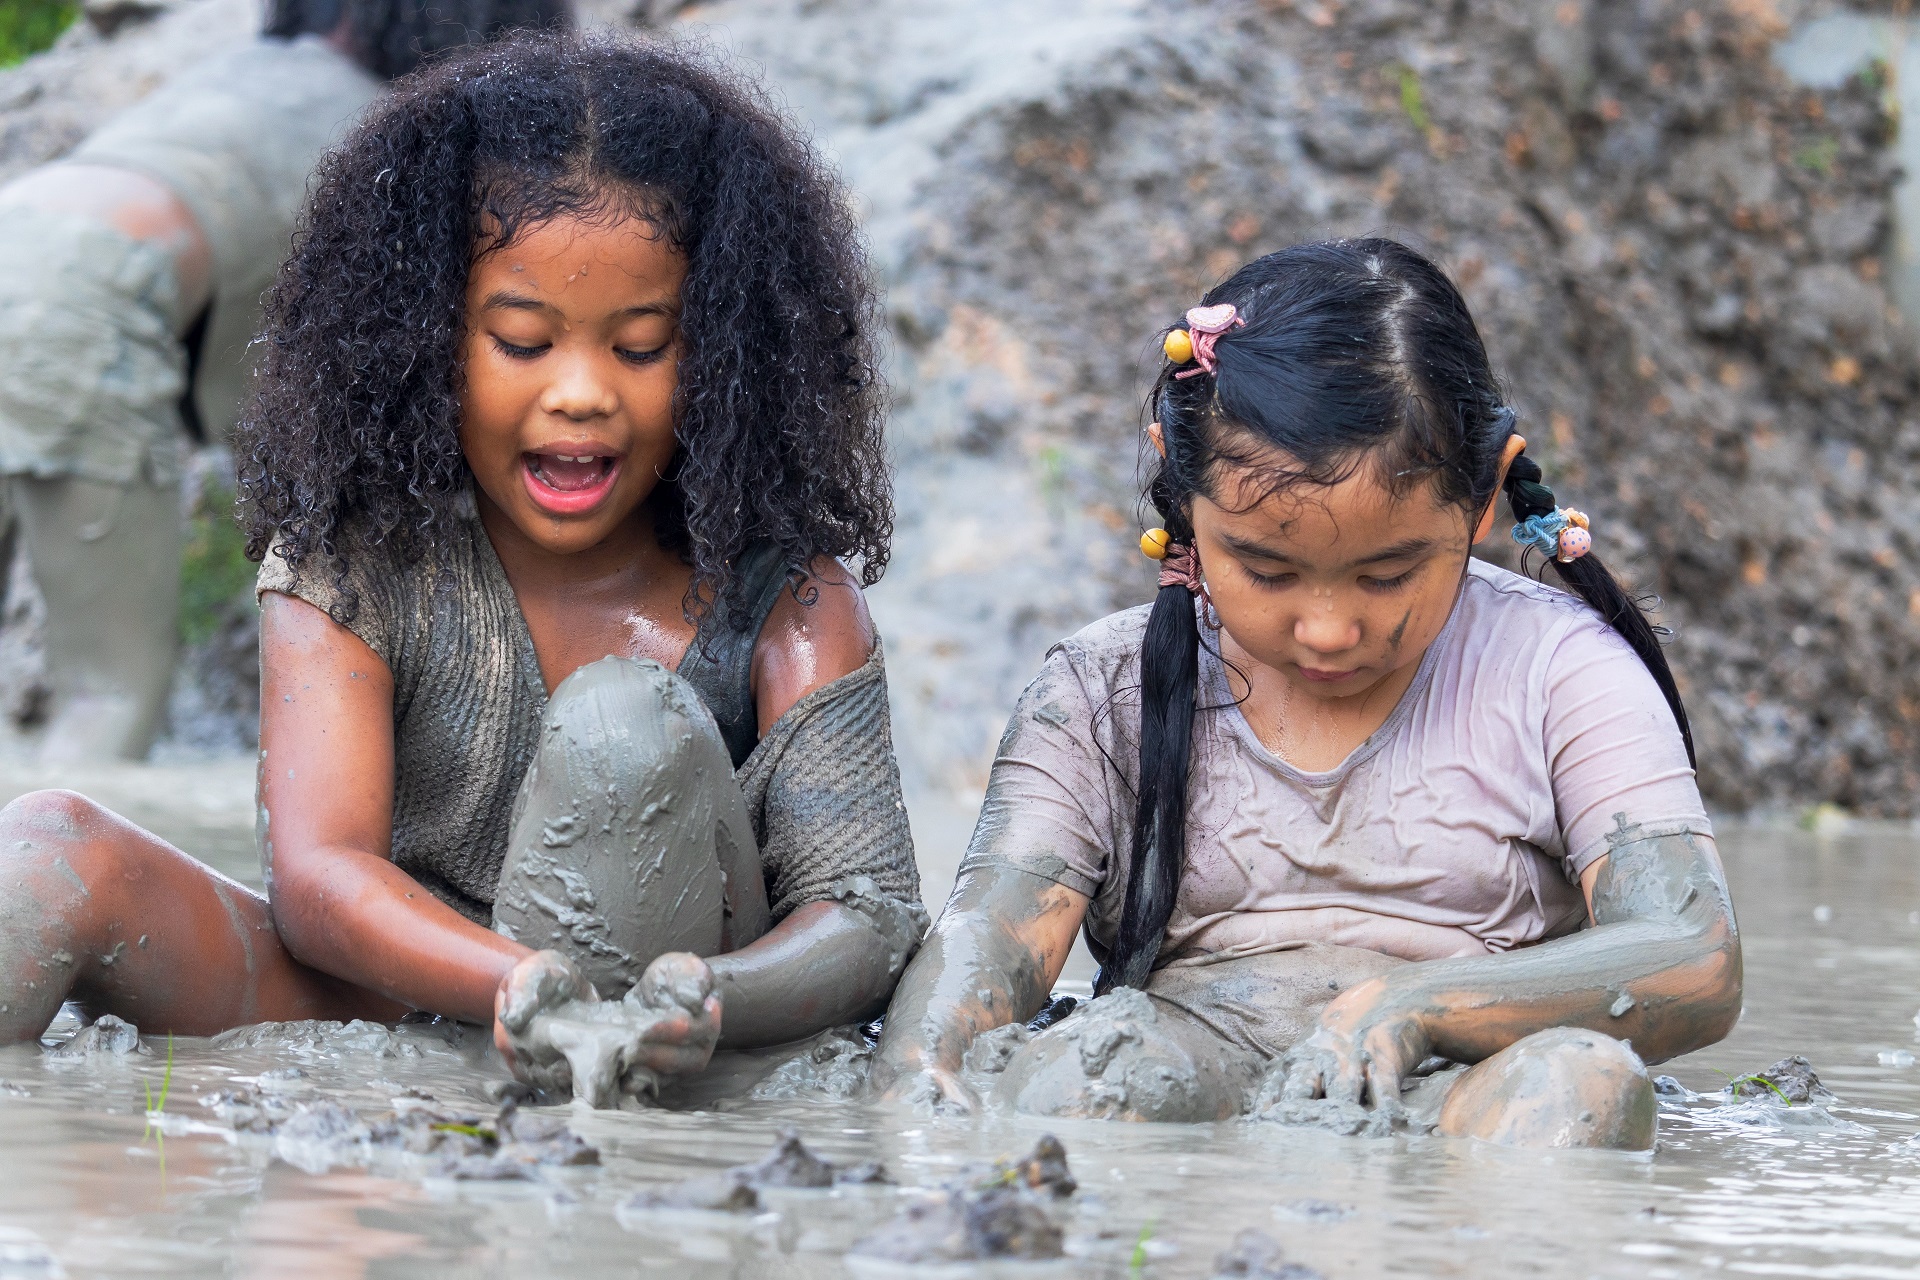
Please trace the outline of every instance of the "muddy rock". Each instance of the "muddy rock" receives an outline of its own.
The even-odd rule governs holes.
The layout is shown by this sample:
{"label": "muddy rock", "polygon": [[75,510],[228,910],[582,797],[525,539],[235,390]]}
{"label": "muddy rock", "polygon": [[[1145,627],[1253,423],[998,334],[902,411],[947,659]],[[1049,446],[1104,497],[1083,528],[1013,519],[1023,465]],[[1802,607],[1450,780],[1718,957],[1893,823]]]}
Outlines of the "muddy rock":
{"label": "muddy rock", "polygon": [[113,1015],[104,1015],[63,1043],[46,1051],[47,1058],[58,1061],[76,1061],[100,1057],[120,1057],[137,1054],[150,1055],[152,1051],[141,1043],[138,1028]]}
{"label": "muddy rock", "polygon": [[683,1210],[746,1214],[759,1212],[761,1205],[756,1189],[731,1172],[723,1175],[695,1177],[662,1187],[645,1189],[627,1198],[620,1207],[626,1211]]}
{"label": "muddy rock", "polygon": [[974,1192],[950,1191],[940,1198],[911,1205],[897,1217],[854,1245],[852,1254],[910,1264],[934,1264],[998,1259],[1043,1260],[1063,1257],[1063,1231],[1037,1199],[1014,1187],[996,1187]]}
{"label": "muddy rock", "polygon": [[912,1204],[874,1233],[856,1243],[851,1252],[861,1256],[918,1264],[1004,1259],[1041,1260],[1062,1257],[1064,1232],[1049,1208],[1077,1190],[1063,1145],[1053,1135],[1044,1135],[1027,1155],[973,1170],[944,1187],[942,1196]]}
{"label": "muddy rock", "polygon": [[1780,1060],[1762,1071],[1735,1078],[1725,1087],[1725,1094],[1732,1099],[1772,1100],[1790,1105],[1834,1101],[1835,1095],[1822,1084],[1807,1058],[1797,1055]]}
{"label": "muddy rock", "polygon": [[1282,1247],[1273,1237],[1258,1229],[1248,1228],[1238,1234],[1230,1247],[1216,1258],[1212,1280],[1324,1280],[1320,1273],[1304,1266],[1284,1262]]}
{"label": "muddy rock", "polygon": [[729,1174],[754,1187],[823,1188],[832,1186],[836,1179],[833,1165],[813,1154],[802,1142],[797,1130],[789,1128],[782,1131],[773,1150],[756,1163],[730,1170]]}

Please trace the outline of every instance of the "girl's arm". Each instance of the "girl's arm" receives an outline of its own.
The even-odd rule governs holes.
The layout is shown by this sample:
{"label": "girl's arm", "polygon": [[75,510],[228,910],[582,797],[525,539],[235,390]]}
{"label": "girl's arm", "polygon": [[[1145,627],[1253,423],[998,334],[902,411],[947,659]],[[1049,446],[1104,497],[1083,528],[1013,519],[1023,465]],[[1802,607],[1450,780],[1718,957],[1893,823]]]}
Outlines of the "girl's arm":
{"label": "girl's arm", "polygon": [[1644,1059],[1656,1062],[1714,1043],[1729,1033],[1741,1010],[1742,960],[1734,914],[1713,840],[1690,834],[1646,834],[1621,815],[1607,854],[1590,865],[1582,878],[1594,926],[1572,936],[1499,955],[1413,964],[1357,986],[1326,1006],[1317,1030],[1298,1050],[1287,1085],[1288,1096],[1379,1102],[1399,1099],[1401,1079],[1430,1053],[1469,1063],[1482,1060],[1536,1031],[1559,1026],[1581,1026],[1627,1040]]}
{"label": "girl's arm", "polygon": [[301,962],[407,1006],[486,1025],[493,1023],[496,990],[528,949],[462,917],[389,861],[394,771],[392,678],[387,666],[367,645],[321,610],[301,600],[270,591],[263,596],[261,624],[262,699],[258,794],[263,830],[263,856],[274,923],[287,949]]}
{"label": "girl's arm", "polygon": [[958,1076],[966,1050],[977,1034],[1037,1015],[1060,974],[1091,899],[1084,895],[1030,872],[1003,865],[983,864],[963,872],[945,910],[903,977],[889,1009],[872,1080],[891,1099],[919,1096],[960,1109],[970,1109],[974,1100]]}
{"label": "girl's arm", "polygon": [[[782,1043],[882,1011],[895,983],[901,945],[867,915],[843,902],[822,900],[798,908],[754,943],[709,961],[722,1007],[721,1047],[746,1048]],[[766,620],[754,654],[753,687],[762,736],[803,697],[863,667],[873,652],[875,633],[857,582],[837,561],[822,559],[796,593],[785,591]]]}

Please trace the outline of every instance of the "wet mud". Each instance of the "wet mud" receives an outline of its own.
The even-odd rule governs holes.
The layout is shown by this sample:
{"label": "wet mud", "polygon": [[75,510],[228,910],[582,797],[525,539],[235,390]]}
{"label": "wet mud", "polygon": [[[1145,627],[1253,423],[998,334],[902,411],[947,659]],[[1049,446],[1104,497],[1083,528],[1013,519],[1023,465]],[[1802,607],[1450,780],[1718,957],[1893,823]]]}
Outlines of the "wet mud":
{"label": "wet mud", "polygon": [[881,1162],[868,1161],[840,1167],[818,1156],[803,1143],[798,1129],[790,1128],[781,1131],[773,1149],[756,1162],[728,1169],[717,1175],[701,1175],[665,1186],[641,1190],[623,1203],[622,1210],[632,1213],[652,1210],[757,1213],[763,1208],[762,1193],[771,1190],[827,1191],[835,1187],[892,1187],[895,1181]]}
{"label": "wet mud", "polygon": [[1065,1150],[1057,1139],[1047,1135],[1024,1159],[999,1163],[981,1174],[944,1188],[942,1194],[909,1205],[893,1219],[852,1246],[850,1257],[919,1265],[1000,1260],[1042,1261],[1064,1257],[1066,1233],[1052,1207],[1073,1194],[1077,1187],[1067,1163]]}
{"label": "wet mud", "polygon": [[620,1000],[570,999],[515,1016],[512,1009],[502,1017],[522,1073],[544,1097],[580,1099],[597,1108],[646,1105],[659,1096],[662,1077],[644,1062],[650,1030],[667,1021],[704,1017],[704,1004],[713,993],[713,974],[695,956],[668,954],[651,963],[639,980]]}

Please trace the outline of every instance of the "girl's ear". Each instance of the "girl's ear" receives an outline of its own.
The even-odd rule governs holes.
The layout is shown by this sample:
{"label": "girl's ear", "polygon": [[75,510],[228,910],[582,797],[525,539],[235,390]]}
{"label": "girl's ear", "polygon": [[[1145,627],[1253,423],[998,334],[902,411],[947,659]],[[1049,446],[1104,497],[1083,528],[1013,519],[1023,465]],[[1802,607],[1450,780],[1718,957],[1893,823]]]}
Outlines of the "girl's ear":
{"label": "girl's ear", "polygon": [[1505,482],[1512,463],[1526,448],[1526,440],[1515,432],[1506,442],[1498,470],[1498,476],[1493,496],[1484,510],[1474,532],[1472,542],[1476,545],[1485,540],[1491,532],[1494,524],[1499,497],[1504,491]]}
{"label": "girl's ear", "polygon": [[1166,450],[1163,431],[1160,423],[1156,421],[1149,424],[1146,430],[1147,436],[1163,460],[1166,456]]}

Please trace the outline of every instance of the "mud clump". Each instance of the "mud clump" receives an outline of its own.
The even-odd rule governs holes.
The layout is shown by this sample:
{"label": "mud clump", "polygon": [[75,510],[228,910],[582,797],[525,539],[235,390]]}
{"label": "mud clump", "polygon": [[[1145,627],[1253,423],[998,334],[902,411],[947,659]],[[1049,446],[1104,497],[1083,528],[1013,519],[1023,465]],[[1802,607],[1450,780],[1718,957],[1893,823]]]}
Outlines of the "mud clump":
{"label": "mud clump", "polygon": [[1796,1055],[1781,1060],[1761,1071],[1732,1079],[1724,1089],[1730,1099],[1772,1100],[1792,1105],[1835,1101],[1835,1095],[1823,1085],[1807,1057]]}
{"label": "mud clump", "polygon": [[101,1017],[62,1044],[46,1051],[46,1056],[53,1061],[78,1061],[99,1058],[112,1058],[139,1054],[150,1055],[152,1051],[142,1045],[137,1027],[109,1014]]}
{"label": "mud clump", "polygon": [[335,1101],[312,1100],[257,1084],[245,1090],[219,1092],[200,1101],[234,1132],[270,1139],[275,1156],[312,1174],[342,1165],[366,1165],[394,1159],[422,1174],[465,1180],[532,1180],[544,1169],[598,1164],[598,1150],[574,1133],[562,1118],[527,1114],[510,1098],[493,1118],[444,1108],[430,1101],[398,1097],[395,1110],[368,1120]]}
{"label": "mud clump", "polygon": [[870,1161],[842,1168],[826,1161],[806,1147],[796,1129],[782,1129],[772,1150],[758,1162],[733,1167],[717,1175],[702,1175],[658,1188],[648,1188],[628,1198],[621,1207],[626,1210],[692,1210],[737,1213],[757,1212],[762,1206],[760,1191],[771,1189],[828,1190],[835,1186],[892,1185],[893,1179],[882,1163]]}
{"label": "mud clump", "polygon": [[1249,1228],[1241,1231],[1227,1250],[1217,1256],[1211,1280],[1325,1280],[1321,1273],[1302,1265],[1285,1262],[1280,1244],[1268,1234],[1257,1229]]}
{"label": "mud clump", "polygon": [[1087,1003],[1040,1034],[1004,1030],[968,1056],[969,1070],[986,1071],[1001,1067],[991,1095],[997,1104],[1034,1115],[1172,1122],[1223,1120],[1243,1113],[1259,1071],[1258,1059],[1174,1012],[1163,1012],[1148,995],[1133,989],[1121,989]]}
{"label": "mud clump", "polygon": [[862,1097],[867,1090],[874,1045],[861,1034],[851,1034],[843,1029],[834,1029],[818,1034],[809,1045],[772,1070],[749,1090],[747,1097],[759,1101],[795,1099],[849,1101]]}
{"label": "mud clump", "polygon": [[946,1187],[939,1197],[910,1205],[895,1218],[852,1246],[851,1255],[909,1264],[933,1264],[1001,1259],[1047,1261],[1064,1255],[1064,1233],[1048,1206],[1073,1194],[1077,1185],[1068,1165],[1065,1149],[1057,1139],[1048,1134],[1023,1158],[999,1161],[979,1176]]}

